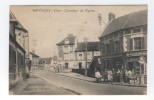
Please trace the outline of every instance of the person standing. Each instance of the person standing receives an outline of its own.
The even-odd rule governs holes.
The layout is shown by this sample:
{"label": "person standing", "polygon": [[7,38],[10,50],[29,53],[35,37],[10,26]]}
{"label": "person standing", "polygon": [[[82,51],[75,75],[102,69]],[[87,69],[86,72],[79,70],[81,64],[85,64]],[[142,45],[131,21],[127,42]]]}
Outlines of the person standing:
{"label": "person standing", "polygon": [[101,82],[101,78],[102,76],[98,70],[95,72],[96,82],[99,83]]}
{"label": "person standing", "polygon": [[124,79],[123,80],[123,75],[124,73],[122,69],[120,72],[120,83],[123,83]]}
{"label": "person standing", "polygon": [[130,84],[130,79],[132,75],[132,73],[130,69],[128,71],[128,81]]}
{"label": "person standing", "polygon": [[118,69],[116,75],[117,73],[117,81],[120,82],[120,69]]}
{"label": "person standing", "polygon": [[125,73],[125,83],[129,82],[128,81],[128,72],[126,68]]}
{"label": "person standing", "polygon": [[112,81],[115,82],[116,80],[115,81],[116,77],[116,73],[114,69],[112,69],[112,77],[113,77]]}

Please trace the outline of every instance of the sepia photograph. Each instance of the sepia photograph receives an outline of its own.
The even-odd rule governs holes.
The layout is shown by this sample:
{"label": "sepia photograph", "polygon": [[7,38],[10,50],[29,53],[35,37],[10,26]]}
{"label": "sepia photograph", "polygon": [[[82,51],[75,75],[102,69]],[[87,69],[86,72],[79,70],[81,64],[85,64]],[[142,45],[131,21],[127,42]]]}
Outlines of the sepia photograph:
{"label": "sepia photograph", "polygon": [[148,74],[147,69],[147,53],[148,11],[148,5],[10,5],[9,8],[9,55],[9,63],[8,65],[9,69],[8,73],[9,79],[9,95],[147,95],[147,78]]}

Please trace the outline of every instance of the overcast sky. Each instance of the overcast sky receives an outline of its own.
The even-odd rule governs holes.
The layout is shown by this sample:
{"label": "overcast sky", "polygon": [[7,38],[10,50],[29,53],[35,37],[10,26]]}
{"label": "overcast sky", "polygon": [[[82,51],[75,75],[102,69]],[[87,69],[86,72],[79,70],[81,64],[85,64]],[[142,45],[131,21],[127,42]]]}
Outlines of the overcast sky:
{"label": "overcast sky", "polygon": [[33,40],[36,40],[36,45],[35,50],[36,54],[37,54],[42,57],[51,57],[55,54],[57,53],[57,49],[56,44],[57,43],[64,39],[67,35],[67,34],[71,34],[71,33],[77,36],[79,42],[83,41],[84,37],[88,37],[88,41],[99,41],[98,37],[100,36],[100,26],[98,20],[98,14],[102,14],[102,21],[101,30],[103,31],[105,25],[104,22],[107,24],[108,20],[108,13],[111,12],[115,14],[116,18],[123,15],[133,12],[145,9],[147,9],[147,6],[11,6],[10,8],[13,13],[19,22],[27,29],[29,33],[30,43],[30,51],[34,48],[34,44]]}

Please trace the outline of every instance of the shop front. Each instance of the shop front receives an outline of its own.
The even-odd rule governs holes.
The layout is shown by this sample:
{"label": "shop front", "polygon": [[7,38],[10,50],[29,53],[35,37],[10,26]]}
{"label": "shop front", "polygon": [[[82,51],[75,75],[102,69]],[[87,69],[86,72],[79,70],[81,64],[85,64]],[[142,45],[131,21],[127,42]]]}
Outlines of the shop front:
{"label": "shop front", "polygon": [[145,50],[143,51],[139,51],[126,53],[126,61],[127,65],[126,69],[131,71],[132,73],[132,79],[135,79],[130,83],[135,84],[147,84],[147,51]]}
{"label": "shop front", "polygon": [[103,69],[103,70],[107,69],[105,70],[112,70],[112,69],[116,70],[120,69],[121,71],[124,67],[123,66],[123,54],[122,53],[120,54],[112,54],[104,56],[101,58]]}

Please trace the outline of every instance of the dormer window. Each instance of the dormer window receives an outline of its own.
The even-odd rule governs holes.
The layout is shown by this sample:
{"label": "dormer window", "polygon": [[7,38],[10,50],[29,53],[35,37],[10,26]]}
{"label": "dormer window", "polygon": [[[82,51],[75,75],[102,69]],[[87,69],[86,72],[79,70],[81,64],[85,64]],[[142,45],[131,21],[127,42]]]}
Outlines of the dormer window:
{"label": "dormer window", "polygon": [[65,41],[65,44],[69,44],[69,40],[67,38]]}

